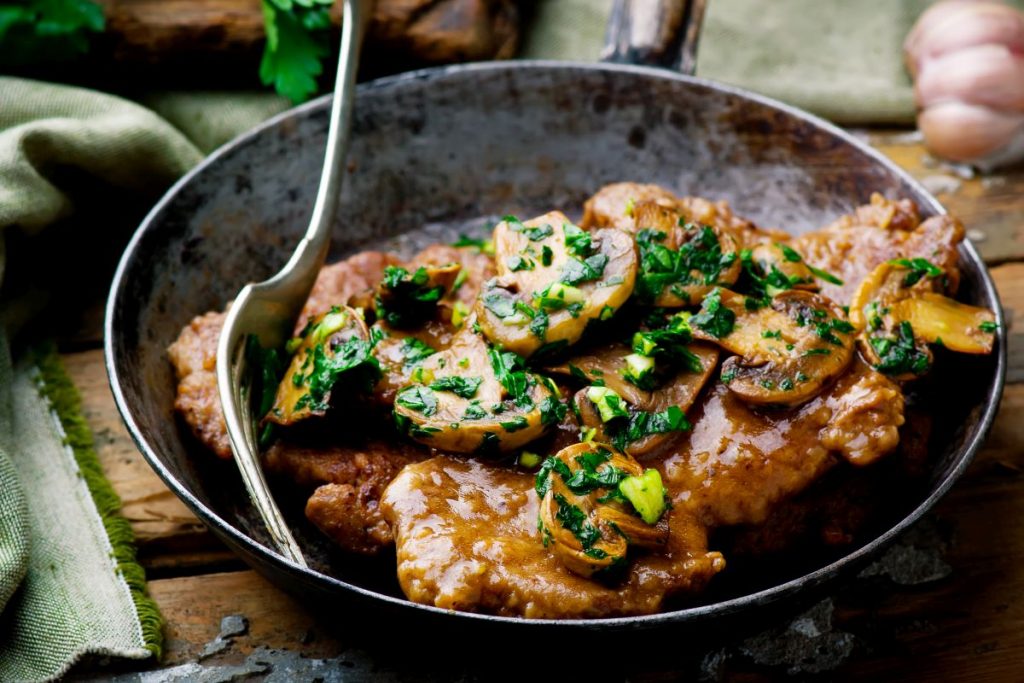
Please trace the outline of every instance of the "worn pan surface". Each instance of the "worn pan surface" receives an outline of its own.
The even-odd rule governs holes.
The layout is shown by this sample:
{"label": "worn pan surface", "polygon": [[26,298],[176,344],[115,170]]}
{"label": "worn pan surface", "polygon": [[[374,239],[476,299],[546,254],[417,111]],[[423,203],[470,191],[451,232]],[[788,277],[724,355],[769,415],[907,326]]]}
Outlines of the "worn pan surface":
{"label": "worn pan surface", "polygon": [[[348,178],[333,239],[335,258],[372,244],[408,250],[432,240],[481,230],[488,216],[531,215],[558,208],[577,215],[583,200],[602,184],[623,179],[657,183],[683,193],[730,200],[737,213],[796,233],[816,228],[867,200],[872,192],[915,199],[925,217],[944,210],[933,197],[896,166],[849,135],[816,118],[773,101],[702,80],[641,67],[523,62],[460,66],[413,73],[369,83],[359,89]],[[1003,382],[1006,344],[1001,330],[997,353],[956,370],[956,391],[950,391],[924,486],[899,504],[886,524],[844,556],[807,557],[760,583],[724,586],[691,607],[653,616],[589,621],[538,622],[442,611],[405,602],[397,588],[393,556],[371,561],[338,554],[302,517],[302,502],[282,488],[280,495],[314,568],[293,567],[267,549],[259,520],[249,505],[232,463],[219,463],[195,443],[173,414],[174,380],[164,350],[193,315],[223,307],[246,282],[263,280],[282,266],[308,223],[324,148],[328,102],[326,97],[278,116],[224,147],[176,184],[145,219],[123,257],[110,294],[106,323],[106,359],[114,396],[130,432],[152,467],[197,516],[248,562],[286,588],[321,599],[351,598],[412,620],[491,629],[642,630],[667,624],[707,628],[737,615],[745,620],[769,607],[794,603],[877,553],[932,506],[961,474],[992,424]],[[997,309],[1000,302],[976,250],[966,243],[961,249],[964,301]]]}

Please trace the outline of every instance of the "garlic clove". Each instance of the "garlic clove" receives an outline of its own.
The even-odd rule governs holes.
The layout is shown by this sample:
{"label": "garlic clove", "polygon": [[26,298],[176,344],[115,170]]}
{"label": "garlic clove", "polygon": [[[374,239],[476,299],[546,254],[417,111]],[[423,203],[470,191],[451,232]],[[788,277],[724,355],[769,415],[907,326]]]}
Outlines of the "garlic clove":
{"label": "garlic clove", "polygon": [[1024,113],[1003,112],[984,106],[952,101],[933,105],[919,113],[918,125],[924,136],[931,151],[937,155],[954,161],[972,163],[994,154],[1024,132]]}
{"label": "garlic clove", "polygon": [[905,41],[904,48],[908,69],[915,76],[927,60],[963,48],[984,44],[1002,44],[1015,53],[1024,53],[1024,16],[1015,8],[992,2],[970,2],[959,0],[936,4],[922,15]]}
{"label": "garlic clove", "polygon": [[1014,53],[1003,45],[988,44],[969,47],[945,54],[925,61],[915,83],[915,97],[920,108],[927,108],[942,102],[958,100],[971,104],[984,105],[997,109],[1024,112],[1024,56]]}

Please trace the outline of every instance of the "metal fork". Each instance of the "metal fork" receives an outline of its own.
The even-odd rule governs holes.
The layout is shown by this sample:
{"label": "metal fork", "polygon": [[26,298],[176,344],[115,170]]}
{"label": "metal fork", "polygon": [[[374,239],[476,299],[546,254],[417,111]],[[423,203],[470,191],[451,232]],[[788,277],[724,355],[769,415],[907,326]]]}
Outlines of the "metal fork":
{"label": "metal fork", "polygon": [[344,161],[348,151],[359,49],[372,7],[372,0],[343,0],[341,43],[337,74],[332,102],[324,163],[312,216],[305,235],[282,270],[267,281],[245,285],[228,311],[218,345],[216,364],[219,393],[234,458],[251,499],[264,522],[277,550],[288,560],[303,567],[308,566],[301,551],[270,492],[260,464],[256,422],[250,398],[251,377],[246,359],[245,340],[253,334],[264,348],[278,348],[285,342],[325,260],[329,246],[331,227],[337,210]]}

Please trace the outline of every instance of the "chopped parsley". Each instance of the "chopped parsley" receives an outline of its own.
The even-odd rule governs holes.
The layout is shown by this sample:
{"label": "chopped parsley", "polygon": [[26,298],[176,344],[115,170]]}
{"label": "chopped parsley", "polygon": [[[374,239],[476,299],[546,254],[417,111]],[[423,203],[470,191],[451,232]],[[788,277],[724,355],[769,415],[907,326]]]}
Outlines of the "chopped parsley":
{"label": "chopped parsley", "polygon": [[516,305],[517,301],[514,295],[504,289],[498,288],[492,288],[483,294],[481,299],[485,307],[498,317],[504,319],[512,317],[516,312]]}
{"label": "chopped parsley", "polygon": [[537,311],[535,315],[532,318],[529,328],[532,334],[541,340],[545,339],[549,323],[549,317],[546,311],[542,309]]}
{"label": "chopped parsley", "polygon": [[668,287],[673,287],[672,292],[681,298],[687,299],[681,285],[698,284],[709,285],[717,283],[722,271],[732,265],[736,257],[735,253],[723,254],[717,236],[709,226],[703,226],[694,232],[694,236],[675,251],[661,244],[667,237],[666,233],[651,229],[644,229],[639,232],[636,239],[640,256],[640,266],[637,277],[635,291],[640,300],[649,302],[654,300]]}
{"label": "chopped parsley", "polygon": [[460,397],[469,399],[476,395],[478,389],[482,381],[482,377],[473,377],[445,376],[437,379],[429,384],[430,388],[436,391],[448,391],[453,393]]}
{"label": "chopped parsley", "polygon": [[482,238],[478,239],[469,237],[461,234],[459,239],[453,242],[451,246],[458,248],[475,248],[482,253],[493,256],[494,254],[494,246],[491,240]]}
{"label": "chopped parsley", "polygon": [[326,410],[325,398],[339,378],[345,373],[352,373],[353,385],[368,392],[380,377],[380,367],[378,361],[372,354],[374,340],[368,341],[352,337],[335,350],[333,356],[328,356],[322,343],[312,348],[312,368],[305,382],[309,392],[300,397],[295,409],[307,406],[314,410]]}
{"label": "chopped parsley", "polygon": [[702,330],[719,340],[727,336],[733,331],[736,314],[721,303],[721,289],[716,287],[704,298],[700,312],[689,319],[689,324]]}
{"label": "chopped parsley", "polygon": [[557,505],[555,516],[556,520],[578,540],[583,548],[585,554],[596,559],[602,559],[607,556],[605,552],[593,547],[601,538],[600,530],[588,521],[584,512],[577,506],[571,503],[561,494],[555,494],[554,498]]}
{"label": "chopped parsley", "polygon": [[691,426],[681,408],[677,406],[669,406],[666,410],[654,413],[643,411],[637,411],[631,414],[627,420],[621,419],[606,426],[605,430],[612,438],[612,444],[621,450],[625,450],[628,445],[654,434],[689,430]]}
{"label": "chopped parsley", "polygon": [[557,472],[565,480],[571,478],[572,474],[568,467],[563,461],[556,457],[550,455],[542,464],[535,478],[535,489],[539,497],[542,499],[546,496],[551,487],[551,483],[550,476],[552,471]]}
{"label": "chopped parsley", "polygon": [[430,285],[430,277],[426,268],[421,267],[411,274],[405,269],[397,266],[387,266],[380,291],[376,298],[378,313],[389,325],[397,328],[413,326],[432,316],[445,290],[442,285]]}
{"label": "chopped parsley", "polygon": [[[841,286],[845,283],[842,280],[826,271],[817,268],[808,263],[805,263],[806,267],[818,278],[835,285]],[[776,243],[775,247],[778,247],[783,254],[785,260],[789,262],[798,263],[803,262],[803,258],[796,250],[789,246],[781,243]]]}
{"label": "chopped parsley", "polygon": [[429,417],[436,414],[438,405],[437,397],[431,389],[423,386],[412,386],[404,389],[398,393],[395,402],[399,405],[420,413],[425,417]]}
{"label": "chopped parsley", "polygon": [[910,322],[902,320],[897,329],[896,338],[873,337],[869,340],[872,347],[879,356],[880,362],[874,366],[878,371],[888,375],[901,375],[908,374],[921,375],[927,372],[930,366],[930,359],[928,354],[915,346],[914,333]]}
{"label": "chopped parsley", "polygon": [[529,382],[524,359],[517,354],[513,352],[499,350],[490,348],[488,354],[492,367],[499,382],[508,393],[512,400],[520,407],[532,407],[533,403],[528,394]]}
{"label": "chopped parsley", "polygon": [[570,257],[564,264],[559,281],[564,284],[571,285],[597,280],[601,278],[608,260],[607,256],[599,253],[582,260]]}
{"label": "chopped parsley", "polygon": [[515,416],[512,420],[498,423],[506,432],[515,432],[527,428],[529,425],[528,420],[523,416]]}
{"label": "chopped parsley", "polygon": [[533,227],[526,227],[516,216],[505,216],[503,220],[507,222],[512,229],[525,235],[530,241],[537,242],[542,241],[553,234],[553,227],[549,224]]}
{"label": "chopped parsley", "polygon": [[608,450],[600,448],[596,451],[584,453],[573,458],[579,467],[568,479],[563,474],[563,479],[568,489],[576,495],[585,495],[599,489],[615,488],[627,475],[624,471],[610,464],[611,454]]}
{"label": "chopped parsley", "polygon": [[590,386],[587,391],[587,397],[594,405],[598,409],[602,422],[608,422],[618,418],[629,418],[629,413],[627,409],[627,404],[617,392],[605,386]]}
{"label": "chopped parsley", "polygon": [[553,251],[548,245],[543,245],[541,253],[541,261],[542,265],[546,267],[551,265],[553,260]]}
{"label": "chopped parsley", "polygon": [[744,249],[739,253],[744,276],[743,289],[749,292],[754,301],[747,300],[745,304],[748,310],[755,310],[765,305],[775,296],[779,293],[809,282],[809,280],[798,276],[789,276],[782,272],[775,263],[771,264],[769,270],[765,272],[760,264],[754,261],[752,250]]}
{"label": "chopped parsley", "polygon": [[563,229],[565,240],[566,248],[569,253],[582,258],[589,256],[591,251],[591,237],[589,233],[574,225],[569,223],[563,223]]}
{"label": "chopped parsley", "polygon": [[530,271],[535,269],[535,263],[531,260],[520,255],[514,255],[506,258],[506,264],[512,272],[525,271]]}
{"label": "chopped parsley", "polygon": [[587,298],[582,290],[574,286],[564,284],[556,281],[540,292],[534,295],[535,302],[541,310],[560,310],[564,308],[570,308],[578,304],[577,312]]}
{"label": "chopped parsley", "polygon": [[998,329],[998,324],[993,321],[984,321],[979,326],[979,330],[983,332],[991,334],[996,332]]}
{"label": "chopped parsley", "polygon": [[568,410],[568,406],[554,396],[549,396],[541,401],[540,406],[541,420],[543,425],[547,426],[559,423],[563,420]]}
{"label": "chopped parsley", "polygon": [[413,337],[407,337],[403,342],[400,350],[404,358],[405,365],[410,366],[418,363],[435,353],[435,350],[425,343]]}
{"label": "chopped parsley", "polygon": [[474,420],[481,419],[487,416],[487,412],[480,404],[478,400],[474,400],[469,403],[464,413],[463,418],[469,420]]}
{"label": "chopped parsley", "polygon": [[902,283],[904,287],[909,287],[914,285],[926,276],[930,278],[935,278],[944,275],[943,269],[924,258],[917,257],[912,259],[904,258],[894,259],[887,262],[888,264],[898,266],[909,270],[910,271],[904,278]]}
{"label": "chopped parsley", "polygon": [[[258,403],[255,407],[258,415],[262,416],[267,414],[274,405],[278,385],[287,368],[286,362],[277,349],[263,349],[255,335],[250,334],[246,338],[245,353],[248,366],[255,369],[253,376],[252,397],[258,397]],[[297,372],[293,379],[301,376]]]}

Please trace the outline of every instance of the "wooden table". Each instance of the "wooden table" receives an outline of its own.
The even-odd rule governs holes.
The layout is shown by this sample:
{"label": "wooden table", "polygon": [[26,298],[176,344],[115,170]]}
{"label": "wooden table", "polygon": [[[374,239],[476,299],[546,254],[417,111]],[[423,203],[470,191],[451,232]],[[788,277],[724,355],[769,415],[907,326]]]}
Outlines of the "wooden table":
{"label": "wooden table", "polygon": [[[937,680],[1024,681],[1024,530],[1018,530],[1024,510],[1024,332],[1013,324],[1014,311],[1024,311],[1024,171],[967,179],[932,161],[912,133],[865,132],[871,142],[928,185],[964,223],[991,268],[1010,323],[1010,372],[999,416],[987,443],[963,478],[930,515],[865,576],[792,623],[780,623],[776,632],[702,653],[690,666],[705,676],[759,681],[785,673],[826,672],[827,679]],[[140,559],[149,574],[149,589],[166,618],[166,650],[162,666],[192,678],[204,673],[215,678],[274,672],[297,681],[347,673],[391,680],[391,674],[430,671],[421,664],[373,660],[337,628],[341,619],[316,615],[253,572],[219,543],[151,471],[124,429],[108,387],[99,340],[94,336],[92,342],[63,354],[67,369],[83,395],[85,414],[96,436],[99,455],[137,536]],[[633,680],[674,680],[679,671],[646,671]],[[81,675],[100,675],[99,670],[85,669]]]}

